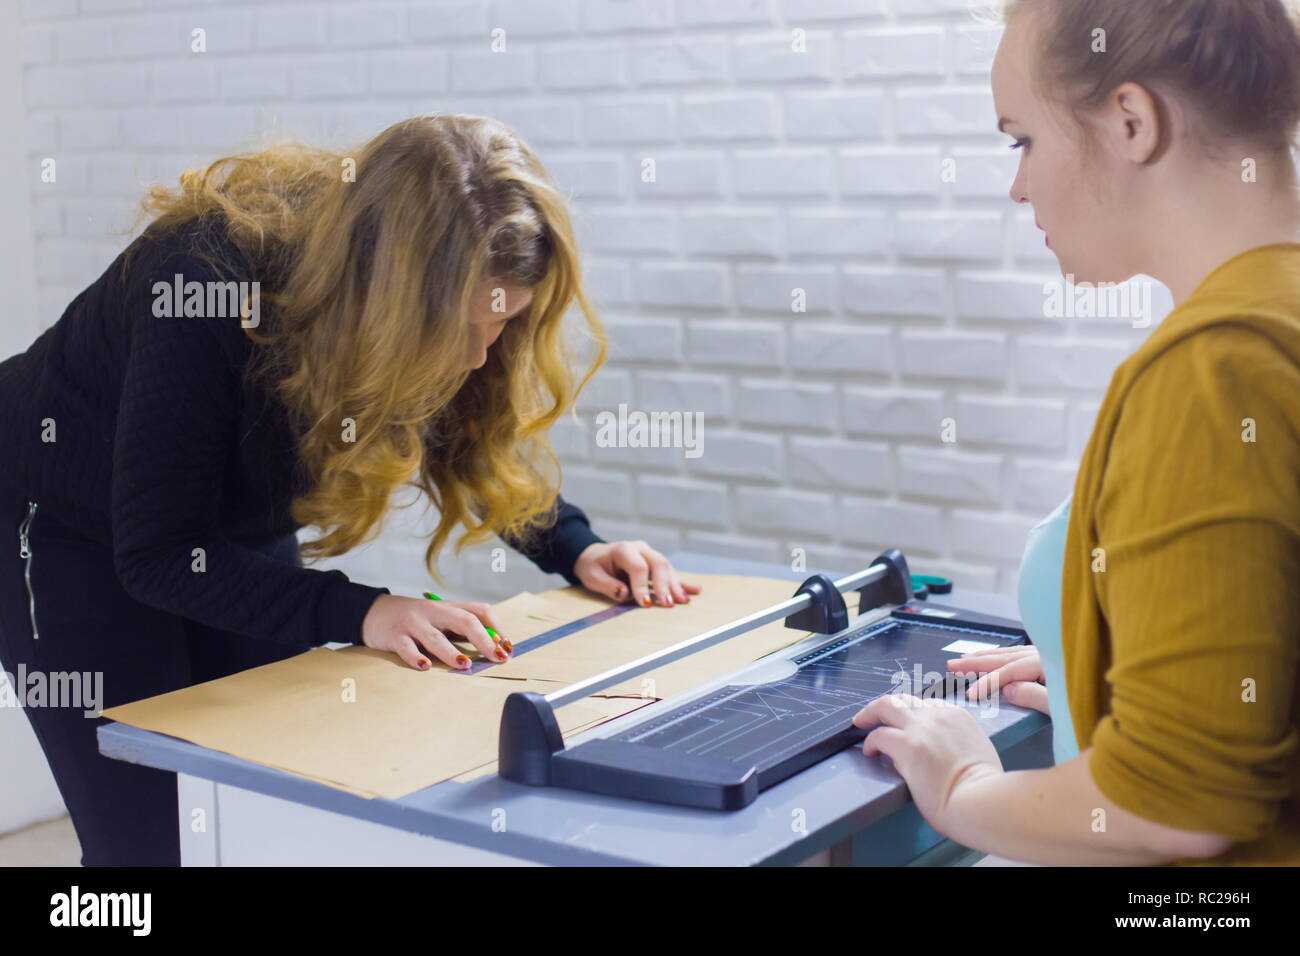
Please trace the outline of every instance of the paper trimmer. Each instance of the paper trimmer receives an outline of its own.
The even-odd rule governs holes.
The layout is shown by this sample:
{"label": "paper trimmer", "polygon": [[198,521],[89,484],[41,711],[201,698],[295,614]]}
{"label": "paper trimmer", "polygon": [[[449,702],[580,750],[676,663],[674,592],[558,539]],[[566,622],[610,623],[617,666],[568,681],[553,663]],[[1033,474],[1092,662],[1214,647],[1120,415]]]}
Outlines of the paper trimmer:
{"label": "paper trimmer", "polygon": [[[898,688],[906,680],[912,693],[934,695],[933,677],[948,681],[945,662],[976,646],[1010,646],[1029,642],[1021,622],[914,601],[907,562],[901,552],[891,548],[861,571],[836,581],[818,573],[805,580],[790,599],[548,694],[520,692],[506,698],[500,727],[498,769],[503,778],[535,786],[551,786],[653,802],[722,810],[735,810],[754,802],[759,792],[861,740],[868,732],[852,726],[851,719],[868,701]],[[611,724],[620,729],[566,748],[553,710],[617,683],[691,655],[783,617],[788,628],[812,632],[815,636],[692,690],[648,705]],[[851,625],[843,592],[859,593],[858,615]],[[918,687],[916,678],[929,674],[930,686]]]}

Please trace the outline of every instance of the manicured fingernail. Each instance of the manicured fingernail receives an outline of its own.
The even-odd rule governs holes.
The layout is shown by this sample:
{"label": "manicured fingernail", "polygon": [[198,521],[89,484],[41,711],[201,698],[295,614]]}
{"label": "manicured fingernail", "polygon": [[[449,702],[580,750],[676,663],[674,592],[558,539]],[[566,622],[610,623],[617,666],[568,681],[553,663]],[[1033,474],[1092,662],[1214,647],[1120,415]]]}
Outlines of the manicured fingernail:
{"label": "manicured fingernail", "polygon": [[430,662],[426,659],[421,658],[418,662],[418,666],[422,669],[426,669],[430,666]]}
{"label": "manicured fingernail", "polygon": [[651,605],[651,600],[649,595],[643,595],[641,601],[642,605],[647,607]]}
{"label": "manicured fingernail", "polygon": [[513,652],[513,646],[511,642],[502,638],[501,647],[508,653]]}
{"label": "manicured fingernail", "polygon": [[469,658],[463,655],[457,655],[456,661],[458,666],[463,667],[469,665]]}
{"label": "manicured fingernail", "polygon": [[504,650],[497,648],[494,652],[494,656],[500,661],[505,662],[508,658],[508,656]]}

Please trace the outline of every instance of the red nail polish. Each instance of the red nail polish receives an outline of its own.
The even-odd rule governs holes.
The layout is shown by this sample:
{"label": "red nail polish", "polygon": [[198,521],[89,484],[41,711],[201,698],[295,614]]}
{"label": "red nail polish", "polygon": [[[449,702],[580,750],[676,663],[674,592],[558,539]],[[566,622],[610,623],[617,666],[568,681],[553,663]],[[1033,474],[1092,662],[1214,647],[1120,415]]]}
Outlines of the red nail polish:
{"label": "red nail polish", "polygon": [[469,658],[463,655],[458,655],[456,659],[458,666],[464,666],[469,664]]}
{"label": "red nail polish", "polygon": [[508,653],[513,652],[513,646],[511,642],[503,639],[501,642],[501,647]]}
{"label": "red nail polish", "polygon": [[507,660],[507,653],[499,648],[495,650],[494,655],[498,660],[503,662]]}
{"label": "red nail polish", "polygon": [[425,669],[430,666],[430,662],[426,659],[420,659],[418,663],[421,669]]}

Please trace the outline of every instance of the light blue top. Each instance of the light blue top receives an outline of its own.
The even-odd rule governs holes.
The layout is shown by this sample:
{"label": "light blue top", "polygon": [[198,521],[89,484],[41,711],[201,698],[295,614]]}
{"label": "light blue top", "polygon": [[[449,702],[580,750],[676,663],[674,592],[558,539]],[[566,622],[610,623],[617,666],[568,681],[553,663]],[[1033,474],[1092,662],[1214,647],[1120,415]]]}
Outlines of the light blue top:
{"label": "light blue top", "polygon": [[1020,570],[1018,592],[1020,614],[1030,638],[1039,651],[1047,692],[1051,719],[1055,762],[1061,764],[1078,756],[1078,748],[1069,712],[1064,677],[1061,619],[1062,578],[1066,537],[1072,496],[1068,496],[1060,505],[1029,532]]}

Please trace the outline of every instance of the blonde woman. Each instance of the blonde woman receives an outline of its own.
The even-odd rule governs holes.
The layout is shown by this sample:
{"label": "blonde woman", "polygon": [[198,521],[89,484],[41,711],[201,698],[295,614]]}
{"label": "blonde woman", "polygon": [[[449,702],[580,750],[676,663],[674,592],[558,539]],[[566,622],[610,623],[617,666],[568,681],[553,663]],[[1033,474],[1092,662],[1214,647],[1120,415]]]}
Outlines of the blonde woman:
{"label": "blonde woman", "polygon": [[[471,666],[449,638],[466,639],[487,659],[508,660],[513,645],[487,605],[404,597],[300,564],[299,556],[339,556],[377,534],[394,489],[411,481],[438,507],[440,517],[425,554],[430,573],[454,528],[465,528],[456,549],[500,535],[543,569],[616,600],[670,606],[699,591],[644,541],[603,542],[582,512],[558,496],[558,466],[546,436],[605,357],[604,331],[582,291],[574,237],[561,195],[531,150],[506,128],[486,118],[435,114],[396,124],[350,155],[292,146],[229,158],[183,176],[178,189],[154,188],[144,204],[151,225],[26,352],[0,365],[0,397],[10,466],[0,478],[9,545],[0,551],[0,656],[8,670],[104,674],[101,709],[271,662],[327,642],[366,644],[419,669]],[[26,709],[71,814],[87,865],[178,863],[175,775],[100,757],[83,709],[52,706]],[[585,376],[576,381],[561,333],[562,316],[576,301],[597,348]],[[310,524],[322,534],[300,549],[293,532]]]}
{"label": "blonde woman", "polygon": [[1093,283],[1150,274],[1170,287],[1177,307],[1114,375],[1080,466],[1073,496],[1035,530],[1022,567],[1022,597],[1059,595],[1055,608],[1021,600],[1026,623],[1041,653],[964,659],[954,667],[981,671],[1015,703],[1050,711],[1056,730],[1056,767],[1008,774],[974,717],[960,708],[918,706],[915,698],[891,696],[872,701],[854,721],[870,731],[863,752],[890,756],[928,823],[960,844],[1013,859],[1045,864],[1300,863],[1300,196],[1291,150],[1300,116],[1300,44],[1293,12],[1277,0],[1013,0],[991,78],[1000,125],[1022,153],[1011,199],[1030,204],[1064,272]]}

